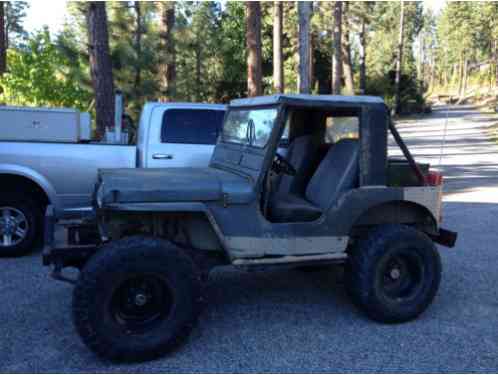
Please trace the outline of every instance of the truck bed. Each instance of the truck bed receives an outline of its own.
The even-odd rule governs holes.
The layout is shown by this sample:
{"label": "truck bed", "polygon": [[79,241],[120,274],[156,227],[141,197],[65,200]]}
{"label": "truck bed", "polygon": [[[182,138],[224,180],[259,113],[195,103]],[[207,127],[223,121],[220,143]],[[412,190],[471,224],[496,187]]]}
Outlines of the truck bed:
{"label": "truck bed", "polygon": [[48,192],[58,217],[70,217],[77,214],[83,209],[88,208],[91,204],[91,195],[97,176],[97,170],[101,168],[136,168],[136,146],[89,143],[26,142],[9,141],[0,141],[0,173],[11,173],[26,177],[36,182]]}

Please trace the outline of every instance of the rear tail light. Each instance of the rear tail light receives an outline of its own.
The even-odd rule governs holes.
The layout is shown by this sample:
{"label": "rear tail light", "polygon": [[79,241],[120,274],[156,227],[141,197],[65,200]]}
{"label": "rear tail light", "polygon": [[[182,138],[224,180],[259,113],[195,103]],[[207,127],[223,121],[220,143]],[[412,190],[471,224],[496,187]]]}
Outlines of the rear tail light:
{"label": "rear tail light", "polygon": [[441,173],[434,171],[429,171],[429,172],[426,176],[426,181],[429,186],[437,186],[442,185],[443,179],[443,177]]}

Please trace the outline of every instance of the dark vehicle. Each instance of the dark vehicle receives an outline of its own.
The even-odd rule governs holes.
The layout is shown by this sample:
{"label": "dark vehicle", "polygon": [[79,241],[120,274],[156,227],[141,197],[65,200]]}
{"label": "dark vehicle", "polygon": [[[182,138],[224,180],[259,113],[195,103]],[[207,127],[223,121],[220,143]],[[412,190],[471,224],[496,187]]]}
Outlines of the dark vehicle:
{"label": "dark vehicle", "polygon": [[[200,312],[203,286],[212,267],[229,264],[246,269],[282,266],[297,267],[344,263],[347,277],[347,287],[356,305],[374,320],[390,323],[410,321],[423,312],[433,300],[440,282],[441,262],[434,242],[453,247],[457,234],[440,228],[442,175],[414,161],[391,121],[388,109],[381,99],[374,97],[280,95],[231,101],[222,130],[208,168],[148,169],[109,169],[100,171],[94,197],[95,216],[87,225],[98,225],[100,237],[92,242],[85,234],[85,226],[64,226],[71,244],[58,245],[54,240],[54,225],[49,208],[46,218],[47,234],[43,263],[54,266],[54,277],[75,283],[73,298],[73,318],[78,332],[87,346],[100,356],[114,360],[133,361],[154,358],[171,350],[188,335]],[[388,128],[407,159],[389,160],[387,156]],[[63,267],[76,267],[81,271],[77,280],[71,280],[62,274]]]}

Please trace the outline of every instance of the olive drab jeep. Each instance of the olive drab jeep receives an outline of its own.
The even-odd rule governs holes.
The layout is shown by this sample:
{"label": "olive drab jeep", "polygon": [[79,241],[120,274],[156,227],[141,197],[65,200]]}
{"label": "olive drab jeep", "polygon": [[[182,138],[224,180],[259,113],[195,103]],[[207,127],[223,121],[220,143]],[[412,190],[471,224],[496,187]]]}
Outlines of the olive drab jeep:
{"label": "olive drab jeep", "polygon": [[[222,264],[248,269],[274,267],[307,267],[341,263],[345,265],[346,286],[355,304],[375,321],[394,323],[414,319],[426,309],[433,299],[440,283],[441,263],[435,242],[452,248],[457,234],[441,228],[442,176],[427,165],[415,162],[391,120],[388,108],[380,98],[365,96],[278,95],[233,100],[225,116],[223,128],[208,168],[120,169],[100,170],[94,194],[94,215],[80,223],[55,223],[49,206],[46,216],[46,240],[43,258],[46,265],[52,265],[54,278],[74,283],[73,320],[84,343],[99,356],[114,360],[133,361],[153,358],[168,352],[189,333],[200,311],[203,288],[212,269]],[[387,154],[388,131],[404,153],[404,158],[390,159]],[[64,267],[77,267],[80,272],[76,280],[65,275]]]}

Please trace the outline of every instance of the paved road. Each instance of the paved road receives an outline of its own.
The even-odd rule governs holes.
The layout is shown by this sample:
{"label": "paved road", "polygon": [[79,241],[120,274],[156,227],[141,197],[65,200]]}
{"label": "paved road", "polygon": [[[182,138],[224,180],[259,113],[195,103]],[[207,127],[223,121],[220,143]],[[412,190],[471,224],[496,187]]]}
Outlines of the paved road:
{"label": "paved road", "polygon": [[[39,255],[19,259],[1,260],[0,297],[0,372],[345,372],[498,372],[498,235],[498,148],[487,140],[483,132],[493,119],[467,108],[449,110],[448,134],[441,168],[447,177],[444,209],[446,226],[461,233],[456,250],[441,250],[444,269],[441,289],[434,303],[425,314],[415,321],[401,325],[379,325],[368,320],[352,306],[335,274],[328,272],[310,274],[286,270],[250,274],[227,269],[216,271],[208,291],[210,302],[189,342],[167,358],[139,365],[113,365],[99,361],[80,343],[70,320],[71,286],[48,280],[47,271],[41,267]],[[446,115],[445,111],[436,111],[429,119],[402,122],[399,127],[420,159],[428,159],[437,164]]]}

